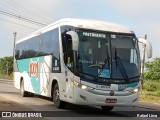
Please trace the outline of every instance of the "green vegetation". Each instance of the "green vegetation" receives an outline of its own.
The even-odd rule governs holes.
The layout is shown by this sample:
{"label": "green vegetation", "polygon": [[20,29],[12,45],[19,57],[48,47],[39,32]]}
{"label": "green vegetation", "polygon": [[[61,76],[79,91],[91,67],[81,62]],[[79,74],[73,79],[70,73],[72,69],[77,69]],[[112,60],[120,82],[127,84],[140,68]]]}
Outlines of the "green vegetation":
{"label": "green vegetation", "polygon": [[8,57],[0,58],[0,78],[3,79],[12,79],[13,77],[13,57],[11,56]]}
{"label": "green vegetation", "polygon": [[143,89],[141,93],[141,98],[140,96],[141,101],[145,101],[157,103],[160,103],[160,80],[146,80],[144,83]]}
{"label": "green vegetation", "polygon": [[141,101],[147,101],[151,102],[160,103],[160,58],[155,58],[154,60],[147,62],[146,61],[145,68],[146,66],[146,71],[144,75],[145,78],[143,88],[141,95]]}
{"label": "green vegetation", "polygon": [[[146,80],[144,86],[143,86],[145,91],[155,92],[159,92],[158,91],[160,92],[160,82],[159,80],[153,80],[155,81],[150,80]],[[159,95],[160,95],[160,94],[159,93]]]}
{"label": "green vegetation", "polygon": [[[13,80],[13,76],[8,75],[10,76],[3,75],[0,75],[0,79]],[[11,74],[13,74],[12,72]]]}
{"label": "green vegetation", "polygon": [[160,58],[156,58],[152,61],[150,61],[145,63],[146,71],[144,75],[145,79],[148,80],[160,80]]}

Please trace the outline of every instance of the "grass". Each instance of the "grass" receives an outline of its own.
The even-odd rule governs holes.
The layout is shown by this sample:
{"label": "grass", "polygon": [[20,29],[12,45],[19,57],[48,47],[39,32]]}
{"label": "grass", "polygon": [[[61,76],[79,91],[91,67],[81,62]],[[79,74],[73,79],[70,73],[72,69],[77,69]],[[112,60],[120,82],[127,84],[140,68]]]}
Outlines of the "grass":
{"label": "grass", "polygon": [[13,77],[12,76],[0,75],[0,79],[6,79],[13,80]]}
{"label": "grass", "polygon": [[160,103],[160,80],[145,80],[144,83],[140,98],[141,101],[152,102],[156,103]]}
{"label": "grass", "polygon": [[141,101],[150,102],[156,103],[160,103],[160,96],[155,94],[144,91],[142,91],[140,98]]}

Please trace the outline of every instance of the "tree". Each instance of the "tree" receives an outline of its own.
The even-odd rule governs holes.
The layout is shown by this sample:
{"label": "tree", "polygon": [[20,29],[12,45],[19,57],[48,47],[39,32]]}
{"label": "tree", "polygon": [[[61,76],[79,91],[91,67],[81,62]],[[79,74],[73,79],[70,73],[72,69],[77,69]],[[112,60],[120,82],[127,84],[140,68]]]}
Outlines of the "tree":
{"label": "tree", "polygon": [[157,80],[160,79],[160,58],[156,58],[152,61],[150,61],[145,63],[146,71],[144,75],[145,79]]}
{"label": "tree", "polygon": [[3,75],[7,75],[7,72],[9,76],[13,71],[13,57],[11,56],[8,57],[0,58],[0,74]]}

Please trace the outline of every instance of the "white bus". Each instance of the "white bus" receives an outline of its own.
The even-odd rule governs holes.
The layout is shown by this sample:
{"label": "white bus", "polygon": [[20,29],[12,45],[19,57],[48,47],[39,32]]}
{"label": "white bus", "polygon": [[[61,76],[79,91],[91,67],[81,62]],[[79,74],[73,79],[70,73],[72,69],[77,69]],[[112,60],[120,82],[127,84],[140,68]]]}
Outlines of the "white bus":
{"label": "white bus", "polygon": [[64,108],[66,103],[70,103],[82,105],[89,105],[100,106],[104,110],[112,110],[114,106],[124,106],[129,105],[133,106],[138,104],[141,86],[140,75],[140,53],[138,44],[138,40],[146,44],[148,58],[152,57],[152,49],[150,43],[143,39],[138,39],[135,35],[133,31],[124,26],[106,22],[93,20],[67,18],[56,22],[37,31],[27,37],[17,41],[15,45],[14,70],[14,86],[21,91],[21,95],[24,97],[32,94],[36,94],[52,98],[55,105],[59,108]]}

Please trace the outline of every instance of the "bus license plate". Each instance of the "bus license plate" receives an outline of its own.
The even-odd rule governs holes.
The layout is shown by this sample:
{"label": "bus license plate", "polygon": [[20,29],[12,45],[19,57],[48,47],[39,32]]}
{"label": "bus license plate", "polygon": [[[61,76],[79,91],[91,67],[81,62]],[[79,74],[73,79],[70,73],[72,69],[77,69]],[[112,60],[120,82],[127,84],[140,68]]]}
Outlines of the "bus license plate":
{"label": "bus license plate", "polygon": [[109,103],[117,103],[117,99],[106,99],[106,101],[104,102]]}

